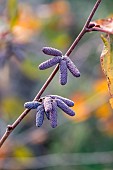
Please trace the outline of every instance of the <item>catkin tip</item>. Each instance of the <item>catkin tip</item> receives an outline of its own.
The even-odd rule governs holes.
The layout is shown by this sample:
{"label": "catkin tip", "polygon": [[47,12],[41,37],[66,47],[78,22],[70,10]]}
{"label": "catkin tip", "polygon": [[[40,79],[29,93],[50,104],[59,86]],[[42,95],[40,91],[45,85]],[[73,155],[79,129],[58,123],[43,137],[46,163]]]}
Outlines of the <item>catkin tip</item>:
{"label": "catkin tip", "polygon": [[55,56],[62,56],[62,52],[60,50],[50,47],[43,47],[42,50],[44,54]]}
{"label": "catkin tip", "polygon": [[56,128],[58,126],[56,125],[51,125],[52,128]]}
{"label": "catkin tip", "polygon": [[76,72],[76,77],[80,77],[80,72],[78,72],[77,74]]}
{"label": "catkin tip", "polygon": [[62,85],[64,85],[68,82],[64,82],[60,81],[61,86]]}

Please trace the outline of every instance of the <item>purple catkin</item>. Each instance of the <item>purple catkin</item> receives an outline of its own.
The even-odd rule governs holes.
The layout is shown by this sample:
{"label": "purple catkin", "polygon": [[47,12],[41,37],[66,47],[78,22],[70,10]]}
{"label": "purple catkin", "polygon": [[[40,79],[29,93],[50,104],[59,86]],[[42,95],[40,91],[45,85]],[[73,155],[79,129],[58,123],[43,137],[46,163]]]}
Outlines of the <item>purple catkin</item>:
{"label": "purple catkin", "polygon": [[74,116],[75,114],[75,112],[68,107],[62,100],[58,99],[56,99],[57,105],[60,109],[61,109],[66,113],[71,116]]}
{"label": "purple catkin", "polygon": [[61,57],[59,56],[55,56],[55,57],[48,60],[40,64],[39,67],[40,70],[44,70],[53,66],[59,63],[61,59]]}
{"label": "purple catkin", "polygon": [[62,52],[59,50],[54,48],[48,47],[43,47],[42,49],[43,53],[48,54],[46,55],[58,56],[62,56]]}
{"label": "purple catkin", "polygon": [[39,107],[38,105],[36,116],[36,126],[40,127],[43,123],[44,117],[44,107],[45,106],[41,105]]}
{"label": "purple catkin", "polygon": [[50,98],[51,96],[54,100],[56,98],[61,100],[70,107],[73,107],[74,106],[74,102],[71,100],[57,95],[50,95]]}
{"label": "purple catkin", "polygon": [[55,128],[57,125],[57,105],[56,101],[53,101],[52,104],[52,111],[50,113],[50,123],[52,128]]}
{"label": "purple catkin", "polygon": [[26,102],[24,105],[25,108],[30,109],[36,109],[40,104],[41,106],[41,103],[37,101],[34,101],[30,102]]}
{"label": "purple catkin", "polygon": [[71,60],[69,57],[65,56],[66,64],[67,62],[67,67],[74,77],[80,77],[80,73],[78,69],[75,65]]}
{"label": "purple catkin", "polygon": [[61,85],[65,85],[67,82],[67,68],[66,61],[65,60],[61,60],[60,63],[59,67],[60,69],[60,76],[59,80]]}
{"label": "purple catkin", "polygon": [[49,112],[48,113],[52,110],[52,98],[47,96],[47,98],[46,96],[43,102],[45,111],[45,112]]}

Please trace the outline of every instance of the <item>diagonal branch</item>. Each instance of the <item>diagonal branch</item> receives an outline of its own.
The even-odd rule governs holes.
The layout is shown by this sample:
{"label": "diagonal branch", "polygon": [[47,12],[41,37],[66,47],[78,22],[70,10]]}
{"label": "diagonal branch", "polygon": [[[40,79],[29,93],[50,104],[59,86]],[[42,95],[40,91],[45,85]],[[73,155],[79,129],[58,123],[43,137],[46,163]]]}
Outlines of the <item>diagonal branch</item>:
{"label": "diagonal branch", "polygon": [[[69,56],[72,52],[78,43],[87,31],[87,29],[91,20],[95,13],[98,7],[101,2],[101,0],[97,0],[97,1],[94,6],[85,24],[83,28],[73,43],[65,54],[65,55]],[[0,147],[1,147],[11,133],[16,127],[23,119],[30,111],[30,109],[27,109],[23,111],[23,112],[16,120],[12,125],[8,125],[6,130],[0,141]],[[34,100],[38,100],[41,96],[52,80],[56,74],[59,69],[59,65],[57,65],[51,74],[48,78],[47,80],[42,87],[34,99]]]}

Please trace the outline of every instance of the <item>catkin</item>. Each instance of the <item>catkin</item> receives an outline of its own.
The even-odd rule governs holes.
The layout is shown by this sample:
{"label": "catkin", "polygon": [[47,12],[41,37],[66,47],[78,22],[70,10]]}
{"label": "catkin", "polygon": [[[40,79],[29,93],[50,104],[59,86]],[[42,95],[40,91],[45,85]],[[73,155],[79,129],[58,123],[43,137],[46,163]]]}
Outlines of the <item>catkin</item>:
{"label": "catkin", "polygon": [[67,98],[61,97],[63,96],[55,95],[50,95],[54,100],[56,98],[61,100],[70,107],[73,107],[74,106],[74,102],[71,100]]}
{"label": "catkin", "polygon": [[57,105],[60,109],[61,109],[66,113],[71,116],[74,116],[75,114],[75,112],[66,105],[62,100],[58,99],[56,99]]}
{"label": "catkin", "polygon": [[44,70],[53,66],[60,62],[61,58],[60,56],[56,56],[56,57],[50,59],[40,64],[39,67],[40,70]]}
{"label": "catkin", "polygon": [[43,53],[48,54],[46,55],[58,56],[62,56],[62,52],[59,50],[54,48],[48,47],[43,47],[42,49]]}
{"label": "catkin", "polygon": [[60,63],[59,67],[60,69],[60,76],[59,80],[61,85],[65,85],[67,82],[67,68],[66,61],[65,60],[61,60]]}
{"label": "catkin", "polygon": [[56,101],[53,101],[52,104],[52,111],[50,113],[50,123],[52,128],[55,128],[57,125],[57,105]]}
{"label": "catkin", "polygon": [[40,104],[41,106],[41,103],[37,101],[34,101],[30,102],[26,102],[24,105],[25,108],[30,109],[36,109]]}
{"label": "catkin", "polygon": [[69,57],[65,57],[67,65],[67,67],[74,77],[80,77],[80,73],[78,69],[75,65],[71,60]]}
{"label": "catkin", "polygon": [[52,98],[47,96],[46,98],[45,96],[44,102],[43,100],[45,112],[50,112],[52,109]]}
{"label": "catkin", "polygon": [[40,127],[43,123],[44,117],[44,109],[43,105],[41,105],[37,108],[36,119],[36,126]]}

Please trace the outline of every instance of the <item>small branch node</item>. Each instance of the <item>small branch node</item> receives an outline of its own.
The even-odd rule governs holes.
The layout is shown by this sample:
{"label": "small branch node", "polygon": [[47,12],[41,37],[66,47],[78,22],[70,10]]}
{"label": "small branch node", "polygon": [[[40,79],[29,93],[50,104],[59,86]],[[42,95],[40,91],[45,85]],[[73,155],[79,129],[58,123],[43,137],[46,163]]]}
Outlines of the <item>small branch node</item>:
{"label": "small branch node", "polygon": [[7,128],[7,132],[9,132],[13,130],[12,125],[8,125]]}

